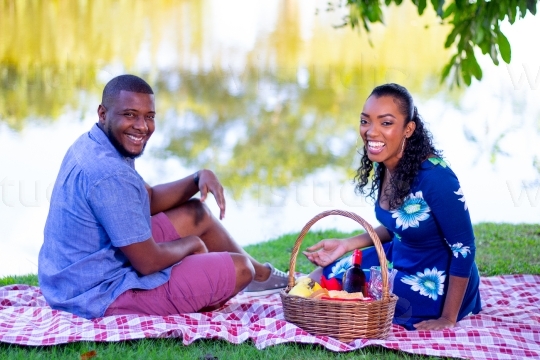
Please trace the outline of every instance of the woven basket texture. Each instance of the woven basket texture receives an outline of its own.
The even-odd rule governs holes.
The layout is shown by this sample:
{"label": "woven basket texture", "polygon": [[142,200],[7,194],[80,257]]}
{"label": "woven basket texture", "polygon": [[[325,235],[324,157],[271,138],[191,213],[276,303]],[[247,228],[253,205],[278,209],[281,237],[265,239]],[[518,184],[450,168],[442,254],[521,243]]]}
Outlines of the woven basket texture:
{"label": "woven basket texture", "polygon": [[[358,338],[377,339],[385,339],[388,335],[391,327],[398,296],[389,293],[388,280],[388,271],[386,257],[380,239],[370,224],[355,213],[339,210],[328,210],[317,215],[306,224],[299,235],[292,250],[289,270],[288,285],[280,294],[283,306],[285,320],[294,324],[314,335],[324,335],[332,337],[344,342],[350,342]],[[306,298],[287,294],[296,283],[294,277],[297,257],[303,239],[313,224],[321,219],[331,215],[338,215],[350,218],[358,222],[368,232],[374,243],[381,267],[383,286],[383,295],[381,300],[355,301],[324,300]]]}

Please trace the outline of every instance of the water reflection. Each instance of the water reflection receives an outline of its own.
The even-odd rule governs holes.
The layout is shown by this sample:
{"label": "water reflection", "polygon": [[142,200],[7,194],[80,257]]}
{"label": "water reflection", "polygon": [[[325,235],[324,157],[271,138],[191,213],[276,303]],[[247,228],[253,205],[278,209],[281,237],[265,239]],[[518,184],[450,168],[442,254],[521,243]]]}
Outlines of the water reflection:
{"label": "water reflection", "polygon": [[[427,31],[419,26],[409,26],[406,34],[396,30],[413,15],[411,7],[391,18],[388,30],[375,29],[371,39],[380,45],[375,49],[370,47],[366,39],[347,29],[332,30],[330,15],[306,16],[302,13],[313,11],[313,6],[308,7],[300,1],[279,1],[272,32],[257,35],[253,45],[248,51],[235,52],[235,45],[224,48],[213,39],[220,28],[208,16],[209,9],[224,5],[218,2],[204,1],[165,1],[145,2],[111,1],[76,2],[64,0],[51,3],[36,1],[0,3],[0,81],[2,88],[0,99],[0,120],[21,131],[29,119],[54,122],[66,107],[78,109],[84,108],[88,97],[80,97],[86,93],[98,94],[105,81],[117,73],[131,71],[146,75],[150,81],[164,79],[163,91],[173,100],[161,103],[164,112],[181,105],[188,112],[218,104],[227,109],[229,97],[243,98],[243,103],[235,101],[230,112],[239,114],[255,101],[268,103],[273,92],[261,91],[261,87],[276,89],[279,103],[296,100],[294,96],[286,99],[278,98],[307,87],[311,97],[319,93],[317,111],[337,111],[342,104],[334,96],[346,94],[349,98],[364,97],[366,89],[381,81],[395,79],[410,81],[411,90],[421,90],[426,83],[433,83],[440,65],[444,63],[444,52],[432,52],[427,45],[440,44],[444,31]],[[403,37],[410,39],[423,39],[424,50],[410,54],[411,41],[403,41]],[[229,6],[228,18],[236,15],[239,20],[251,15],[239,13],[232,2]],[[310,76],[297,81],[299,71]],[[399,36],[385,36],[393,31]],[[192,105],[187,97],[198,102]],[[385,56],[394,52],[400,56]],[[419,56],[426,60],[418,63]],[[273,105],[265,104],[266,110]],[[262,32],[255,27],[253,31]]]}
{"label": "water reflection", "polygon": [[[467,198],[476,203],[475,221],[530,221],[535,217],[524,212],[493,214],[493,210],[528,204],[525,195],[520,199],[520,180],[533,184],[530,207],[532,214],[539,213],[534,196],[535,175],[540,173],[532,164],[538,152],[515,152],[516,141],[533,145],[539,138],[538,112],[532,105],[539,97],[523,88],[527,97],[501,80],[504,74],[486,71],[483,83],[472,88],[449,91],[438,83],[440,70],[448,59],[443,47],[446,30],[429,17],[418,18],[411,4],[389,9],[386,27],[375,25],[369,39],[349,29],[333,29],[331,25],[339,23],[340,14],[320,12],[315,16],[315,8],[324,8],[325,2],[283,0],[239,1],[132,1],[114,0],[41,2],[43,1],[0,2],[0,183],[2,190],[0,213],[2,219],[0,263],[22,258],[22,263],[35,264],[48,204],[45,196],[67,147],[95,121],[95,111],[104,82],[121,73],[132,72],[145,77],[157,92],[158,127],[145,156],[140,159],[139,170],[150,183],[176,178],[196,168],[208,167],[217,171],[231,197],[226,225],[242,243],[257,242],[288,231],[296,231],[311,215],[329,207],[351,208],[373,221],[371,207],[355,196],[348,181],[356,166],[355,151],[359,110],[369,91],[377,84],[393,81],[406,85],[414,95],[437,140],[455,166],[465,188],[478,189]],[[508,162],[514,163],[520,175],[509,179]],[[511,195],[500,185],[511,179]],[[487,186],[474,181],[488,173]],[[14,267],[0,266],[0,277]]]}
{"label": "water reflection", "polygon": [[[345,169],[353,155],[356,135],[350,126],[356,123],[358,99],[366,96],[365,89],[340,93],[329,87],[319,88],[315,85],[318,78],[307,75],[305,80],[298,80],[298,75],[293,73],[286,77],[283,72],[278,76],[252,68],[247,70],[241,84],[235,85],[242,88],[230,90],[220,73],[215,72],[193,75],[187,73],[182,76],[182,91],[193,105],[167,113],[164,125],[169,138],[165,147],[165,156],[176,156],[189,166],[215,168],[222,176],[224,182],[236,192],[262,182],[272,186],[283,186],[300,179],[318,169],[328,166]],[[166,99],[159,101],[169,101],[169,97],[182,98],[183,94],[163,94],[158,95]]]}
{"label": "water reflection", "polygon": [[[167,138],[160,156],[176,156],[185,166],[214,168],[236,197],[261,182],[271,186],[284,186],[326,166],[346,171],[354,150],[356,137],[350,129],[355,127],[359,105],[374,85],[383,81],[407,80],[412,91],[428,94],[436,88],[437,71],[445,59],[444,52],[433,52],[424,47],[413,55],[423,61],[408,62],[410,41],[406,42],[399,36],[386,36],[390,33],[402,34],[397,29],[413,15],[411,7],[391,17],[387,31],[375,30],[371,37],[378,43],[377,52],[365,39],[348,29],[334,30],[328,16],[310,16],[316,22],[308,35],[302,28],[302,2],[284,1],[279,3],[274,28],[265,36],[256,37],[253,47],[242,56],[233,57],[208,43],[212,29],[205,10],[216,3],[192,1],[176,2],[165,1],[151,2],[99,1],[88,3],[61,1],[53,5],[37,1],[26,3],[3,3],[2,35],[8,38],[0,52],[0,71],[3,88],[0,104],[1,119],[14,129],[22,130],[30,120],[45,122],[55,121],[65,108],[87,111],[89,95],[98,95],[101,88],[100,80],[106,80],[119,70],[141,72],[157,87],[159,112],[165,114],[161,125]],[[407,26],[406,39],[423,38],[423,42],[436,41],[441,48],[442,31],[428,31],[418,26]]]}

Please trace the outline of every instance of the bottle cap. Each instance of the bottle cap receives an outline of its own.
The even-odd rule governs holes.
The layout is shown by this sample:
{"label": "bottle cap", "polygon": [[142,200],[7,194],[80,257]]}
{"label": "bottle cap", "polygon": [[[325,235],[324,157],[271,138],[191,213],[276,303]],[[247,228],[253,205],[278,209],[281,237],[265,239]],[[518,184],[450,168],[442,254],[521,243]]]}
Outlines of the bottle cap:
{"label": "bottle cap", "polygon": [[360,265],[362,260],[362,253],[359,249],[355,249],[353,252],[352,259],[352,263],[353,265],[356,264]]}

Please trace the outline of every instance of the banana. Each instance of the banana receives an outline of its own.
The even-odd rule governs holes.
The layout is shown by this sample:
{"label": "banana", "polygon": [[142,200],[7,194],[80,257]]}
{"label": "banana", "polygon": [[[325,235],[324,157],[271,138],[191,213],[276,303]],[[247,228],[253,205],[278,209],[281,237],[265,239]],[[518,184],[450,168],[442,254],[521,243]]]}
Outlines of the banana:
{"label": "banana", "polygon": [[313,289],[312,287],[313,292],[323,289],[321,285],[318,283],[314,281]]}
{"label": "banana", "polygon": [[306,286],[303,284],[297,284],[289,291],[289,295],[291,295],[303,297],[309,297],[312,293],[313,292],[312,289],[307,286]]}
{"label": "banana", "polygon": [[295,282],[295,286],[299,284],[304,284],[311,287],[313,286],[309,285],[313,282],[314,282],[310,277],[305,276],[297,278]]}
{"label": "banana", "polygon": [[297,279],[293,288],[289,291],[289,295],[292,295],[304,297],[309,297],[314,292],[323,288],[316,282],[308,277],[302,277]]}

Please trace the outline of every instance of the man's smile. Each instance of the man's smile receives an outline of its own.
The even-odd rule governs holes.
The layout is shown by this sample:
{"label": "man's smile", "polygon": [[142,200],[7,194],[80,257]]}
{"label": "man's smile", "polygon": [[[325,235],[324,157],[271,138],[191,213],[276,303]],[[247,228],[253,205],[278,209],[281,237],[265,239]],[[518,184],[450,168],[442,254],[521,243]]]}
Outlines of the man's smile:
{"label": "man's smile", "polygon": [[146,135],[136,135],[126,134],[127,137],[134,143],[138,145],[139,145],[143,142],[146,137]]}

